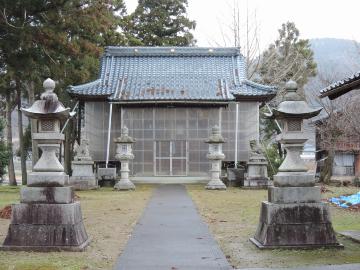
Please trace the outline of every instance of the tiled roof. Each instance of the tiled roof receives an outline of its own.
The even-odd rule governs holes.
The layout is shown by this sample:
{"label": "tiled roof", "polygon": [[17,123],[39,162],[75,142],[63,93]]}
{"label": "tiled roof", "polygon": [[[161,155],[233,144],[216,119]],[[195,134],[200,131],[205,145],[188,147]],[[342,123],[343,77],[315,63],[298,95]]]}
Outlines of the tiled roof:
{"label": "tiled roof", "polygon": [[333,99],[342,95],[354,89],[359,89],[360,87],[360,71],[353,75],[342,80],[336,82],[332,84],[321,90],[320,91],[320,97],[323,97],[322,98],[327,96],[331,99]]}
{"label": "tiled roof", "polygon": [[238,48],[209,48],[187,47],[107,47],[101,61],[100,78],[93,82],[76,86],[70,86],[68,91],[75,96],[97,97],[106,95],[110,101],[125,102],[136,102],[157,100],[169,101],[180,100],[227,101],[235,100],[235,96],[267,96],[272,97],[275,92],[275,88],[248,81],[246,78],[245,61]]}

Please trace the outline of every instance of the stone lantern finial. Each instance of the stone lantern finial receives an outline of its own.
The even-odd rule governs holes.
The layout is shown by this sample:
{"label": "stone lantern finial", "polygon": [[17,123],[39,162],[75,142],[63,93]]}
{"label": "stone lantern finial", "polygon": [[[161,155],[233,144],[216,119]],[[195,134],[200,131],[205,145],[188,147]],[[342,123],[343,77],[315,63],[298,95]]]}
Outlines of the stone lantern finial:
{"label": "stone lantern finial", "polygon": [[43,86],[45,90],[45,91],[49,91],[53,92],[55,88],[55,81],[50,78],[48,78],[43,82]]}
{"label": "stone lantern finial", "polygon": [[287,91],[296,92],[298,88],[298,87],[296,82],[292,80],[290,80],[285,84],[285,88]]}
{"label": "stone lantern finial", "polygon": [[40,98],[42,99],[40,100],[46,100],[46,102],[45,106],[48,107],[53,107],[50,105],[56,106],[58,101],[58,97],[57,96],[54,92],[55,86],[55,81],[49,78],[47,78],[43,83],[43,85],[45,92],[42,93]]}

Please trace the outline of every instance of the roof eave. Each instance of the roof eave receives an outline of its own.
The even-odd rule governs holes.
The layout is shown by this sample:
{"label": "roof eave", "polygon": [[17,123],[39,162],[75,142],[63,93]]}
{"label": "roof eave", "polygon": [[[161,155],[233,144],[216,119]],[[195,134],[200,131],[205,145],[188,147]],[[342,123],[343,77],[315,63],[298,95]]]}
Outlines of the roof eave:
{"label": "roof eave", "polygon": [[81,94],[73,93],[69,92],[70,97],[74,98],[80,101],[107,101],[109,96],[112,94],[102,95],[93,95]]}
{"label": "roof eave", "polygon": [[273,99],[276,95],[276,93],[270,93],[272,94],[258,95],[240,95],[233,94],[237,102],[238,101],[252,101],[267,102]]}
{"label": "roof eave", "polygon": [[357,80],[335,87],[330,90],[321,92],[322,93],[318,96],[321,98],[329,97],[330,100],[336,99],[336,98],[349,92],[350,91],[360,88],[360,79],[357,79]]}

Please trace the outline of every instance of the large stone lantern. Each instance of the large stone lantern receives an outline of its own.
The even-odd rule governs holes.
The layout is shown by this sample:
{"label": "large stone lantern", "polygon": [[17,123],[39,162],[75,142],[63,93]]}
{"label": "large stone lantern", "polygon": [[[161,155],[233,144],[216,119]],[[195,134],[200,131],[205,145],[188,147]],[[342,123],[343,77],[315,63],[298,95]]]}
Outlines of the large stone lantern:
{"label": "large stone lantern", "polygon": [[72,188],[67,185],[69,181],[69,176],[64,173],[64,168],[56,156],[61,144],[64,139],[64,135],[60,131],[60,122],[67,119],[71,116],[70,109],[64,107],[54,92],[55,82],[50,79],[46,79],[43,84],[45,91],[41,96],[40,100],[35,101],[31,107],[26,109],[22,108],[22,112],[31,119],[36,119],[38,123],[38,133],[33,133],[33,140],[37,141],[38,145],[42,151],[42,155],[33,168],[32,172],[28,174],[28,183],[26,187],[22,187],[20,193],[20,203],[12,206],[12,216],[7,236],[1,249],[8,250],[43,251],[62,250],[77,251],[82,250],[89,244],[89,239],[85,230],[82,217],[80,202],[75,202]]}
{"label": "large stone lantern", "polygon": [[316,109],[310,108],[304,99],[297,94],[297,84],[293,81],[289,81],[286,85],[286,93],[282,102],[273,111],[272,117],[281,121],[283,128],[282,133],[278,135],[277,140],[283,145],[286,150],[286,156],[277,173],[274,177],[274,186],[268,188],[268,201],[262,202],[259,225],[254,237],[249,239],[260,248],[308,248],[327,247],[331,246],[338,247],[342,247],[337,241],[331,222],[328,205],[321,201],[320,187],[315,186],[315,179],[313,174],[307,172],[306,166],[300,156],[302,150],[307,138],[304,132],[304,119],[309,119],[319,114],[321,109]]}
{"label": "large stone lantern", "polygon": [[132,144],[136,141],[131,137],[129,135],[129,131],[126,126],[122,129],[121,136],[115,139],[114,141],[117,145],[116,149],[116,153],[115,157],[121,162],[120,179],[115,185],[113,189],[120,190],[131,190],[135,189],[135,185],[130,181],[129,176],[129,161],[135,158],[132,151]]}
{"label": "large stone lantern", "polygon": [[221,171],[221,162],[225,157],[222,151],[222,145],[225,141],[220,132],[220,128],[215,125],[212,129],[211,134],[205,142],[209,144],[209,151],[207,157],[211,163],[210,176],[210,180],[206,186],[206,189],[221,190],[226,189],[225,184],[221,181],[220,177]]}

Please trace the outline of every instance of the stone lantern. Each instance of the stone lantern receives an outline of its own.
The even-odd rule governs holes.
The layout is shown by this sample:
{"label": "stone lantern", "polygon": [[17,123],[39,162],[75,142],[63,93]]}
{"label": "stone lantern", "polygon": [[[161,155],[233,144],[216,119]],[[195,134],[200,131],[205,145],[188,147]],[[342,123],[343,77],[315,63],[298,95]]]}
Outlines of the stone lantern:
{"label": "stone lantern", "polygon": [[209,151],[207,157],[211,163],[210,176],[210,180],[206,186],[206,189],[222,190],[226,188],[225,184],[221,181],[220,177],[221,169],[221,162],[225,157],[222,151],[222,144],[226,142],[220,133],[220,128],[216,125],[212,128],[212,132],[208,139],[205,142],[209,144]]}
{"label": "stone lantern", "polygon": [[60,122],[72,116],[69,108],[65,108],[54,92],[55,82],[50,79],[46,79],[43,84],[45,91],[41,96],[40,100],[35,101],[31,107],[26,109],[22,108],[22,112],[31,119],[36,119],[38,123],[38,133],[33,133],[33,139],[37,142],[39,147],[42,151],[42,155],[33,168],[32,172],[28,174],[28,182],[26,187],[22,187],[20,193],[20,203],[12,206],[12,216],[7,236],[1,249],[6,250],[45,251],[63,250],[76,251],[82,250],[89,244],[89,239],[85,230],[82,217],[80,203],[74,201],[74,194],[72,188],[67,185],[69,181],[69,176],[64,173],[64,168],[56,156],[61,144],[64,139],[64,135],[60,131]]}
{"label": "stone lantern", "polygon": [[342,247],[337,241],[331,222],[328,205],[321,201],[320,187],[315,186],[315,179],[313,174],[307,172],[306,166],[300,156],[302,150],[307,138],[304,132],[304,119],[309,119],[319,114],[322,108],[316,109],[310,108],[304,99],[297,94],[297,85],[294,81],[290,81],[285,85],[286,93],[282,102],[273,111],[272,117],[280,120],[283,126],[282,133],[277,136],[277,140],[283,145],[287,153],[285,159],[281,165],[278,172],[274,177],[274,186],[268,187],[268,201],[262,202],[259,225],[254,237],[250,239],[258,248],[302,248],[333,247]]}
{"label": "stone lantern", "polygon": [[120,179],[115,185],[113,189],[120,190],[131,190],[135,189],[135,185],[130,181],[129,176],[129,161],[135,158],[134,157],[132,149],[132,144],[136,141],[131,137],[129,135],[129,131],[127,127],[122,128],[121,136],[115,139],[114,141],[117,145],[115,158],[121,162]]}

